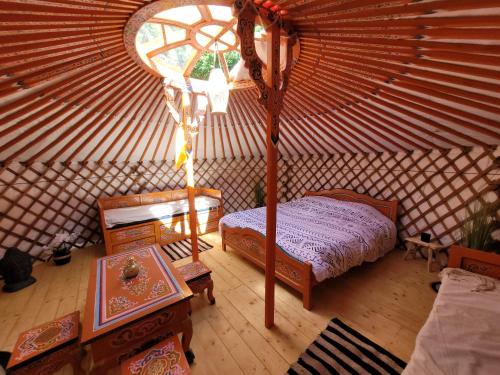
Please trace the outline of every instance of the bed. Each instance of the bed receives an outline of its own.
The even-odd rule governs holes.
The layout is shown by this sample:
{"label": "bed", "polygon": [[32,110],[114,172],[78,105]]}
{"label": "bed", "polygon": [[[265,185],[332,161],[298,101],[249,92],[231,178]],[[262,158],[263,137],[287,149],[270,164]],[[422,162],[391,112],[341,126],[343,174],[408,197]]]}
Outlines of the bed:
{"label": "bed", "polygon": [[500,255],[476,251],[455,246],[450,249],[450,259],[448,267],[440,273],[442,282],[431,312],[426,322],[417,336],[415,349],[403,374],[408,375],[433,374],[499,374],[500,367]]}
{"label": "bed", "polygon": [[[184,239],[190,235],[188,194],[186,189],[99,198],[98,203],[101,228],[105,242],[106,254],[109,255],[129,250],[141,246],[156,244],[164,245]],[[217,231],[219,220],[223,214],[223,200],[221,191],[207,188],[195,188],[195,208],[197,220],[197,233],[202,234]]]}
{"label": "bed", "polygon": [[[303,198],[278,205],[276,260],[276,277],[301,293],[303,298],[303,306],[308,310],[312,309],[311,298],[311,290],[318,283],[329,278],[338,276],[350,269],[366,261],[373,262],[394,248],[396,240],[396,229],[397,201],[386,201],[377,199],[345,189],[335,189],[317,192],[306,192]],[[225,252],[228,245],[235,251],[260,267],[265,268],[265,207],[233,213],[225,216],[220,220],[219,229],[222,239],[222,247]]]}

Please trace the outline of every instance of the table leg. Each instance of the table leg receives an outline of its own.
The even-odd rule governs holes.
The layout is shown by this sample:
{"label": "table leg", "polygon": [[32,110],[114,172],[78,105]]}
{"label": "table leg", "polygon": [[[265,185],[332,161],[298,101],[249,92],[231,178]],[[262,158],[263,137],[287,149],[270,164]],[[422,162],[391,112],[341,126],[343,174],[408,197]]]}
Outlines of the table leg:
{"label": "table leg", "polygon": [[427,261],[428,265],[428,272],[433,272],[433,250],[430,248],[428,248],[428,257]]}
{"label": "table leg", "polygon": [[416,245],[412,244],[413,243],[406,242],[406,244],[405,245],[407,250],[406,251],[404,258],[404,260],[407,260],[411,255],[414,260],[416,257],[416,249],[417,249]]}
{"label": "table leg", "polygon": [[186,356],[186,358],[189,364],[192,364],[194,360],[195,356],[191,349],[190,348],[190,343],[192,338],[193,332],[192,321],[190,317],[188,316],[184,321],[182,325],[182,336],[181,341],[182,347]]}
{"label": "table leg", "polygon": [[213,295],[214,284],[212,279],[210,278],[208,285],[207,292],[207,296],[209,301],[211,305],[215,304],[215,299]]}

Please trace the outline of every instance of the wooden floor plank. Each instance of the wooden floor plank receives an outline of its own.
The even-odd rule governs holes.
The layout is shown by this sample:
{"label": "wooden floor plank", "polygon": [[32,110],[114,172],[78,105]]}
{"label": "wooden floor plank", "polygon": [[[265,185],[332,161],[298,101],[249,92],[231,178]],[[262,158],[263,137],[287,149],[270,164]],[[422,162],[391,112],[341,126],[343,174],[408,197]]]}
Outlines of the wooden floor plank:
{"label": "wooden floor plank", "polygon": [[[429,282],[437,280],[437,275],[428,273],[425,262],[421,259],[404,261],[402,252],[394,251],[373,264],[365,264],[336,279],[326,281],[313,290],[313,311],[303,310],[300,294],[279,282],[276,287],[276,327],[270,330],[264,328],[264,272],[230,250],[222,252],[220,236],[214,232],[203,237],[206,241],[214,245],[213,249],[200,254],[200,259],[213,270],[215,305],[209,305],[206,294],[193,297],[192,302],[194,329],[192,345],[196,355],[196,361],[192,368],[193,374],[283,374],[289,366],[321,331],[332,317],[337,316],[368,337],[407,361],[414,347],[415,336],[423,324],[432,306],[435,295],[429,287]],[[71,264],[59,267],[49,264],[41,264],[34,267],[34,274],[38,281],[34,285],[14,294],[0,293],[0,350],[10,350],[21,331],[69,312],[84,309],[91,262],[105,254],[101,245],[75,251]],[[189,262],[188,258],[174,263],[176,266]]]}

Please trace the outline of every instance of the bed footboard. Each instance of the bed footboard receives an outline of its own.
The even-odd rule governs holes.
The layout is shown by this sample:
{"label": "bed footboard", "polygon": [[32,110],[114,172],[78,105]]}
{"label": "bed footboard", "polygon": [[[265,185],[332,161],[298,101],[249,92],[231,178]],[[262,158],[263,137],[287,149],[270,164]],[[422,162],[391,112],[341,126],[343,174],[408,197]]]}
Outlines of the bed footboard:
{"label": "bed footboard", "polygon": [[[276,255],[276,277],[301,293],[303,297],[303,307],[310,310],[312,306],[311,301],[311,295],[312,287],[316,284],[311,264],[298,261],[285,254],[280,248],[275,247]],[[258,232],[247,228],[231,228],[223,225],[221,229],[222,244],[222,248],[225,252],[228,245],[236,252],[255,264],[264,269],[265,267],[265,237]]]}

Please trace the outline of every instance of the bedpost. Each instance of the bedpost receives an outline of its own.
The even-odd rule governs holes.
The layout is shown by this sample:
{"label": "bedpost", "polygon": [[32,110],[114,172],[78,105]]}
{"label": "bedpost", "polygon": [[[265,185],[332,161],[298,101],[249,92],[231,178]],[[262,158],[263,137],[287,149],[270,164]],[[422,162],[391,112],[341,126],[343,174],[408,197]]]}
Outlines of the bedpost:
{"label": "bedpost", "polygon": [[222,249],[225,253],[226,251],[226,245],[225,232],[225,228],[226,227],[222,226],[222,231],[221,235],[222,241]]}
{"label": "bedpost", "polygon": [[313,275],[312,270],[312,266],[309,262],[305,262],[307,263],[304,263],[304,276],[303,293],[302,291],[303,297],[303,307],[308,310],[312,309],[311,297],[313,284],[312,286]]}

